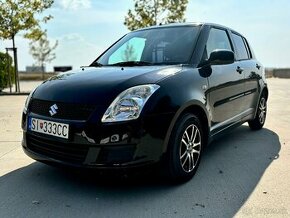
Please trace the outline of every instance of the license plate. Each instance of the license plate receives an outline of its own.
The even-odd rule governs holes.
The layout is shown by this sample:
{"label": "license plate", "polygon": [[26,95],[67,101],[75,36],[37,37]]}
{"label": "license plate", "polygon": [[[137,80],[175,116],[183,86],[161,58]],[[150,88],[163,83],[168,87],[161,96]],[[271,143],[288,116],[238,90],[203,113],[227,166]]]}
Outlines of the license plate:
{"label": "license plate", "polygon": [[46,120],[38,119],[30,117],[28,123],[28,130],[36,132],[54,136],[62,138],[68,139],[69,135],[69,125],[67,124],[56,122],[54,122]]}

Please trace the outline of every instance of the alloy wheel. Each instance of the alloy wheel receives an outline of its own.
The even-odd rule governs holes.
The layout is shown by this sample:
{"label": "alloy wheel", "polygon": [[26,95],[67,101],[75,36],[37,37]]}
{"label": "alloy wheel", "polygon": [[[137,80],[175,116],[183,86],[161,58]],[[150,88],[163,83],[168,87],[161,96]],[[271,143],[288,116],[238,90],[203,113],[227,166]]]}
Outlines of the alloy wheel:
{"label": "alloy wheel", "polygon": [[266,104],[266,99],[263,97],[262,97],[259,104],[259,120],[262,125],[265,121],[266,117],[266,107],[267,109]]}
{"label": "alloy wheel", "polygon": [[179,151],[180,162],[183,170],[188,173],[192,171],[193,171],[197,164],[200,156],[201,148],[201,136],[200,131],[196,125],[192,124],[185,129],[180,144],[180,153]]}

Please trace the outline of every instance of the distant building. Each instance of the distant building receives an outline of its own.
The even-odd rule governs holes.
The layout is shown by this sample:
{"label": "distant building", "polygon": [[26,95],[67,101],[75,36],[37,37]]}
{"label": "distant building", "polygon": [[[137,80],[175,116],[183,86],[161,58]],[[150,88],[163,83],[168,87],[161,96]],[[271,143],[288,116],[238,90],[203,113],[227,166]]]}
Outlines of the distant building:
{"label": "distant building", "polygon": [[[40,66],[26,66],[26,72],[35,73],[43,72],[42,71],[42,67]],[[45,67],[43,68],[44,72],[46,72],[46,68]]]}
{"label": "distant building", "polygon": [[273,75],[274,77],[283,78],[290,78],[290,69],[288,68],[275,68],[277,69],[273,69]]}
{"label": "distant building", "polygon": [[72,66],[54,66],[54,72],[65,72],[71,70],[72,70]]}

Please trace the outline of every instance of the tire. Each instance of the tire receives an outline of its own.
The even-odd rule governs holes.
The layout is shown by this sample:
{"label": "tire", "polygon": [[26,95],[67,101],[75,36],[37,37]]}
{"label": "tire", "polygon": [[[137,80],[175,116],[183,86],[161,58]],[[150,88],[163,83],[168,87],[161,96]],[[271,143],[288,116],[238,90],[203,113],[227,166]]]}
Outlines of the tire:
{"label": "tire", "polygon": [[248,122],[249,126],[252,130],[260,130],[264,125],[266,119],[267,109],[267,99],[265,95],[266,94],[262,94],[262,96],[260,98],[256,115],[254,119]]}
{"label": "tire", "polygon": [[192,178],[196,172],[199,165],[203,148],[204,141],[204,136],[202,127],[198,117],[192,114],[184,114],[176,123],[173,129],[169,142],[168,146],[166,162],[165,167],[166,167],[165,171],[171,182],[178,183],[186,182]]}

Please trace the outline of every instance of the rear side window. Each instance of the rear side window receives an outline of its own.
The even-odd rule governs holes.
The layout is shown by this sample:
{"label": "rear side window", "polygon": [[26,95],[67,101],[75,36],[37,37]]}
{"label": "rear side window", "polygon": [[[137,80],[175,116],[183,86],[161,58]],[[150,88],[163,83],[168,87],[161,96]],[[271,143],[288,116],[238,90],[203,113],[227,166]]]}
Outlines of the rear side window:
{"label": "rear side window", "polygon": [[217,49],[223,49],[232,50],[231,44],[226,31],[224,30],[213,28],[210,31],[208,41],[207,40],[205,51],[204,58],[208,59],[208,56],[209,58],[211,52]]}
{"label": "rear side window", "polygon": [[248,52],[243,39],[242,37],[238,35],[233,33],[232,35],[234,43],[237,49],[236,53],[237,57],[237,60],[244,60],[249,59],[249,57]]}
{"label": "rear side window", "polygon": [[250,47],[248,41],[244,38],[243,37],[244,41],[244,42],[246,46],[248,53],[249,59],[252,59],[254,55],[253,56],[253,52]]}

